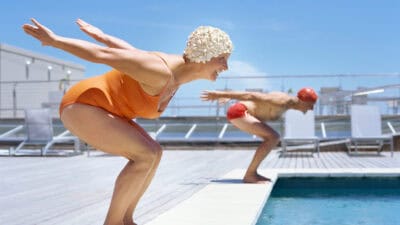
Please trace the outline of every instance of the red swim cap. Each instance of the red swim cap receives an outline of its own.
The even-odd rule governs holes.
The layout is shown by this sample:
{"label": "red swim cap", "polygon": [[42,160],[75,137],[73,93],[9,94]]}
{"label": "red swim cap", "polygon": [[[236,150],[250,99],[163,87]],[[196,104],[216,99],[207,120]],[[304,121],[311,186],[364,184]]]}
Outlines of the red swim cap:
{"label": "red swim cap", "polygon": [[311,88],[306,87],[301,89],[300,89],[297,94],[297,97],[301,100],[307,102],[311,102],[315,103],[317,101],[318,97],[318,96],[315,91]]}

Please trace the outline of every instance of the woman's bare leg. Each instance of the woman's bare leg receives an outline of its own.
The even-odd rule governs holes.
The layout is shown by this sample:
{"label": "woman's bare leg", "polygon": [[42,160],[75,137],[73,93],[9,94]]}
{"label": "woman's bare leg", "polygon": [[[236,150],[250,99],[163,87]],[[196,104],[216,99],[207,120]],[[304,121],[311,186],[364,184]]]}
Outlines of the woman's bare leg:
{"label": "woman's bare leg", "polygon": [[[129,206],[124,216],[124,225],[138,225],[134,222],[133,218],[133,215],[138,203],[140,199],[139,200],[140,196],[141,198],[145,192],[150,184],[157,170],[159,163],[160,163],[162,154],[161,155],[160,153],[155,161],[153,166],[139,194],[139,197],[139,198],[138,198],[134,196],[133,195],[132,201]],[[148,138],[152,139],[145,130],[141,130],[144,134],[144,136],[148,136]]]}
{"label": "woman's bare leg", "polygon": [[151,182],[157,170],[160,160],[159,160],[155,162],[155,164],[149,174],[139,194],[139,198],[136,197],[133,198],[124,216],[124,225],[135,225],[137,224],[133,222],[133,218],[134,210],[135,210],[140,199],[138,199],[144,194]]}
{"label": "woman's bare leg", "polygon": [[256,118],[248,114],[241,118],[234,119],[229,121],[234,125],[241,130],[260,137],[264,140],[257,149],[249,166],[243,179],[244,182],[249,183],[262,183],[271,180],[258,174],[257,170],[261,163],[267,156],[272,149],[279,143],[279,134],[266,124],[260,121]]}
{"label": "woman's bare leg", "polygon": [[72,104],[65,108],[61,116],[64,126],[77,136],[89,144],[102,151],[109,153],[126,157],[129,161],[123,169],[116,180],[113,194],[108,212],[104,224],[107,225],[123,225],[123,221],[124,215],[132,201],[132,197],[140,199],[143,186],[150,174],[151,170],[155,164],[159,155],[161,154],[161,148],[159,144],[143,135],[142,131],[138,129],[129,122],[120,118],[114,116],[99,108],[82,104]]}

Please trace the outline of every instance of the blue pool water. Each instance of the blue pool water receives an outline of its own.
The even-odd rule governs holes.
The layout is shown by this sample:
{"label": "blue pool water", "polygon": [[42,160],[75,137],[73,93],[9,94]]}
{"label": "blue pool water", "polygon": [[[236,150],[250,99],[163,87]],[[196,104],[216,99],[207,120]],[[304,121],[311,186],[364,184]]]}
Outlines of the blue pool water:
{"label": "blue pool water", "polygon": [[400,178],[279,178],[262,212],[256,225],[400,225]]}

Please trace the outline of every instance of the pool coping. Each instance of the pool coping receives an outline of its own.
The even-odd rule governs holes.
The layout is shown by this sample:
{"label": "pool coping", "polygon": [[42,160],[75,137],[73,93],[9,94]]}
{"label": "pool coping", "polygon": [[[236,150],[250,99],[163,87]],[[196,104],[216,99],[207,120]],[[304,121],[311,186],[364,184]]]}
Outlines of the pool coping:
{"label": "pool coping", "polygon": [[400,177],[400,168],[341,168],[323,169],[303,168],[301,169],[270,169],[260,170],[260,173],[272,179],[272,182],[264,184],[247,184],[240,182],[246,170],[240,169],[233,170],[220,178],[213,181],[202,189],[190,197],[145,225],[166,225],[170,224],[179,225],[219,225],[223,224],[238,225],[255,225],[276,181],[280,177]]}

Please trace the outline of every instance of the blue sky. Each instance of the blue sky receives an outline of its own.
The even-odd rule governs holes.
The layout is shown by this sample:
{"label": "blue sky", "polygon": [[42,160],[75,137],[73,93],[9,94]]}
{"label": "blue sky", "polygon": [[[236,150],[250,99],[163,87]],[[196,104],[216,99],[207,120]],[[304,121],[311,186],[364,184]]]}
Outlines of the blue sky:
{"label": "blue sky", "polygon": [[[330,1],[320,0],[232,1],[181,1],[177,0],[151,1],[117,0],[109,1],[91,0],[75,1],[35,0],[37,1],[6,1],[2,3],[0,11],[1,31],[0,42],[84,65],[86,69],[86,76],[98,75],[109,69],[105,66],[86,62],[59,50],[41,46],[37,41],[22,32],[21,26],[33,17],[60,35],[90,40],[75,24],[76,18],[81,18],[101,28],[106,32],[124,39],[136,47],[147,50],[181,54],[185,46],[186,39],[190,32],[200,25],[211,25],[219,27],[229,33],[234,44],[234,51],[230,59],[230,70],[222,75],[286,75],[309,74],[391,74],[400,72],[400,0],[340,0]],[[202,89],[213,89],[225,84],[211,84],[207,81],[200,81],[188,86],[187,89],[198,91]],[[272,90],[281,88],[274,83],[252,82],[245,81],[233,85],[243,85],[247,88],[265,86]]]}

